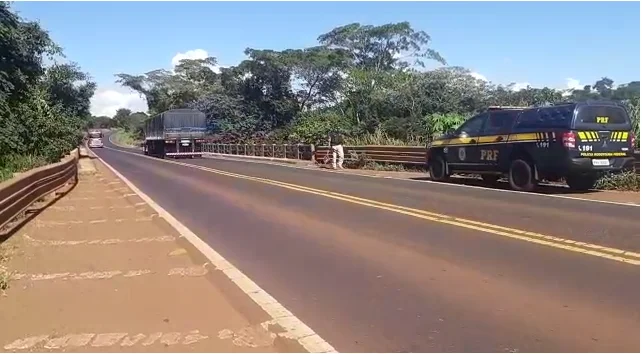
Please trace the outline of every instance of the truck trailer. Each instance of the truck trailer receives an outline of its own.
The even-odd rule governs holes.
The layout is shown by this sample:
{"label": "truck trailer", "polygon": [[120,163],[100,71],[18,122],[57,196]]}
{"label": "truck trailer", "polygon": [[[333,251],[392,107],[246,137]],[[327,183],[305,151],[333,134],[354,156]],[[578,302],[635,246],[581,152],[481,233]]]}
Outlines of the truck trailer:
{"label": "truck trailer", "polygon": [[144,154],[161,158],[169,157],[173,158],[186,157],[193,158],[202,156],[203,149],[202,149],[206,132],[206,118],[205,114],[197,110],[189,109],[175,109],[163,112],[145,121],[144,128],[145,141],[143,149]]}

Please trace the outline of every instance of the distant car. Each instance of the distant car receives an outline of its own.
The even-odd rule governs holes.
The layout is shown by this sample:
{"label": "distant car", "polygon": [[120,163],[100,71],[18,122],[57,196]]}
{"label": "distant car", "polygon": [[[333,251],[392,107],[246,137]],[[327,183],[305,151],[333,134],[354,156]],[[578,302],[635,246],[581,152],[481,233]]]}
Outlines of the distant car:
{"label": "distant car", "polygon": [[89,147],[92,148],[103,148],[103,144],[102,139],[98,138],[91,138],[89,142]]}

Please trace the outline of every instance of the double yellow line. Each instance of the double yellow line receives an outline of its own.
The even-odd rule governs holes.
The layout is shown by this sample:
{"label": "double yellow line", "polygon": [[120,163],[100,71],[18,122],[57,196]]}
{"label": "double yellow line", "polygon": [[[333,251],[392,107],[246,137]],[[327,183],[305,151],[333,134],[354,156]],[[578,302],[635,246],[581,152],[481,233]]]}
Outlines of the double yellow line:
{"label": "double yellow line", "polygon": [[175,161],[163,160],[125,151],[113,149],[117,151],[168,163],[179,165],[225,176],[258,182],[283,188],[316,195],[351,203],[393,212],[426,220],[493,234],[555,248],[640,266],[640,254],[633,252],[572,240],[497,225],[425,211],[392,204],[385,203],[340,193],[332,192],[273,180],[234,173],[201,166],[188,164]]}

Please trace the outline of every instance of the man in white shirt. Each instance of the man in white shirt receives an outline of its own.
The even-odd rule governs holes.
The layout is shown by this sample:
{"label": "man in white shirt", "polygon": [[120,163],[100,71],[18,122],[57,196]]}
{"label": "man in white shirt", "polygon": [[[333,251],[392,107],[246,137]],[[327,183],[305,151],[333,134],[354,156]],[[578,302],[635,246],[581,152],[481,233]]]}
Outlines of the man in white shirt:
{"label": "man in white shirt", "polygon": [[[334,131],[329,134],[329,143],[332,150],[333,157],[332,161],[333,169],[343,169],[344,156],[343,145],[343,138],[342,134],[338,131]],[[337,154],[338,156],[338,164],[337,161]]]}

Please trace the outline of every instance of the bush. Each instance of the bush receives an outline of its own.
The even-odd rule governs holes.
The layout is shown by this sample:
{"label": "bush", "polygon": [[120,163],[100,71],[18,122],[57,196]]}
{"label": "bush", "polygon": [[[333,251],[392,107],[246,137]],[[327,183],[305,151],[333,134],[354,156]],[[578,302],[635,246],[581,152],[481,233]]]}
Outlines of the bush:
{"label": "bush", "polygon": [[293,121],[288,130],[288,141],[299,143],[312,143],[316,145],[326,145],[328,133],[332,130],[338,129],[344,132],[350,132],[350,127],[349,122],[336,112],[327,111],[329,112],[306,112],[301,114],[298,118]]}
{"label": "bush", "polygon": [[619,173],[609,174],[605,175],[596,182],[595,189],[607,190],[630,191],[640,191],[640,175],[632,170],[626,170]]}
{"label": "bush", "polygon": [[117,128],[112,135],[112,139],[116,144],[126,146],[138,146],[141,140],[138,138],[138,134],[135,132],[131,132],[123,129]]}
{"label": "bush", "polygon": [[0,182],[13,178],[14,173],[24,172],[37,167],[45,165],[48,163],[46,158],[42,156],[32,155],[23,155],[12,154],[8,155],[0,156]]}

